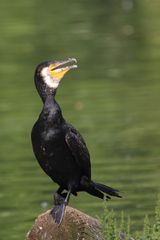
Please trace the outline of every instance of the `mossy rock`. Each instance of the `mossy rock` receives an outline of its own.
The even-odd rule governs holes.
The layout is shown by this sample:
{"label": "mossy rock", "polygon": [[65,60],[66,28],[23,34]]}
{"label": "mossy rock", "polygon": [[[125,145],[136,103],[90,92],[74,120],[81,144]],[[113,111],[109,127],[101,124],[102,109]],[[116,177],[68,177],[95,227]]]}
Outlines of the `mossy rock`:
{"label": "mossy rock", "polygon": [[59,226],[55,223],[50,213],[50,210],[41,215],[39,215],[34,224],[32,228],[28,233],[26,237],[26,240],[104,240],[100,224],[97,220],[79,211],[70,207],[66,207],[65,215],[62,222]]}

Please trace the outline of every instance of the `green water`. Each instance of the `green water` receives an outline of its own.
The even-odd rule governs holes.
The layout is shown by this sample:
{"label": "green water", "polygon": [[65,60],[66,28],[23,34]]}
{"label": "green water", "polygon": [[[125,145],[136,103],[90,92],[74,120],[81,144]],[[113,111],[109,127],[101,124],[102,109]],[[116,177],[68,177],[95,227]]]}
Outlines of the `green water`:
{"label": "green water", "polygon": [[[42,105],[33,83],[33,75],[36,64],[47,59],[65,59],[69,57],[77,57],[79,68],[66,75],[62,82],[57,94],[57,99],[62,107],[65,118],[79,129],[85,138],[92,157],[92,171],[94,179],[121,190],[123,194],[123,199],[114,199],[107,204],[118,213],[123,210],[132,217],[134,228],[140,228],[143,218],[146,213],[152,216],[157,195],[160,190],[160,111],[159,107],[160,97],[160,34],[159,10],[160,4],[158,0],[153,1],[145,0],[138,1],[128,0],[116,1],[111,0],[75,1],[71,0],[67,1],[35,0],[11,1],[0,1],[0,122],[0,240],[24,239],[25,234],[31,226],[36,216],[52,206],[52,192],[58,187],[43,172],[38,165],[33,155],[30,140],[31,129],[41,109]],[[81,192],[78,198],[72,197],[70,205],[94,216],[102,213],[102,201]]]}

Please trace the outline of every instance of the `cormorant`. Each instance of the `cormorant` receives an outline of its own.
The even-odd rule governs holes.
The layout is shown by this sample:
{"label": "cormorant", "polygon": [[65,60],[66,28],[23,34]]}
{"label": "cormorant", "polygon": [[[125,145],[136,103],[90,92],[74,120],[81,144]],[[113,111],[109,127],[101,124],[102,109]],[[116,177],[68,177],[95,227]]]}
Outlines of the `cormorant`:
{"label": "cormorant", "polygon": [[41,167],[50,178],[59,185],[58,191],[54,194],[55,206],[51,212],[54,219],[57,224],[61,224],[65,210],[65,208],[69,201],[70,195],[72,194],[76,196],[78,192],[83,191],[102,199],[106,196],[109,200],[110,196],[121,197],[118,190],[114,189],[103,184],[92,181],[91,176],[91,168],[89,151],[83,138],[77,130],[70,124],[65,121],[60,107],[55,99],[56,91],[62,78],[69,70],[77,67],[77,62],[75,58],[70,58],[65,61],[47,61],[42,63],[37,66],[34,79],[37,90],[44,104],[38,119],[34,125],[31,134],[33,150],[36,157]]}

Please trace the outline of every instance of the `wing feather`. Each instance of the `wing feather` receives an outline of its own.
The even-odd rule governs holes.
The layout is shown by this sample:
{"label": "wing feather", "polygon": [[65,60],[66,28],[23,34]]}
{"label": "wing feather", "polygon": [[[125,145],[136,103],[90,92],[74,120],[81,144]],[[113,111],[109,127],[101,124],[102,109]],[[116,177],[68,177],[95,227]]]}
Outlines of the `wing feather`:
{"label": "wing feather", "polygon": [[89,180],[91,177],[91,168],[90,159],[90,155],[85,142],[81,135],[80,134],[76,129],[71,126],[70,126],[67,132],[66,133],[65,140],[75,159],[80,168],[81,168],[82,172],[83,175],[88,177]]}

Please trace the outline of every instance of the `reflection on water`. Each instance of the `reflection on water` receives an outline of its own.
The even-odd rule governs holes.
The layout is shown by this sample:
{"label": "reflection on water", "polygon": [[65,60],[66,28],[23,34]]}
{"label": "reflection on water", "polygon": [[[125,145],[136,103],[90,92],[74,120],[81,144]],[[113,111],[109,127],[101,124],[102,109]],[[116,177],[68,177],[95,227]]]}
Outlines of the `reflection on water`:
{"label": "reflection on water", "polygon": [[[0,13],[0,26],[1,30],[0,49],[1,56],[0,73],[1,77],[0,84],[1,93],[0,98],[0,110],[1,114],[0,123],[1,128],[0,135],[1,154],[0,163],[0,173],[1,177],[0,186],[0,215],[1,227],[0,231],[1,239],[22,239],[37,215],[52,206],[52,193],[57,187],[42,171],[35,160],[31,149],[30,136],[31,128],[41,109],[41,103],[33,84],[33,73],[36,64],[46,59],[63,59],[69,57],[77,57],[80,67],[66,76],[59,89],[57,97],[66,119],[76,126],[85,137],[92,156],[92,170],[94,179],[120,189],[123,193],[124,198],[108,202],[109,206],[119,211],[123,210],[132,217],[135,229],[141,223],[145,212],[152,215],[156,198],[160,185],[159,167],[160,143],[159,123],[160,117],[159,106],[160,96],[159,92],[160,88],[159,77],[160,72],[159,63],[160,56],[159,31],[159,1],[152,3],[146,0],[139,2],[135,0],[109,1],[66,1],[56,3],[49,1],[44,5],[43,1],[25,1],[20,2],[16,1],[1,3]],[[102,201],[92,197],[84,193],[80,193],[78,198],[73,197],[70,204],[94,216],[102,212]]]}

